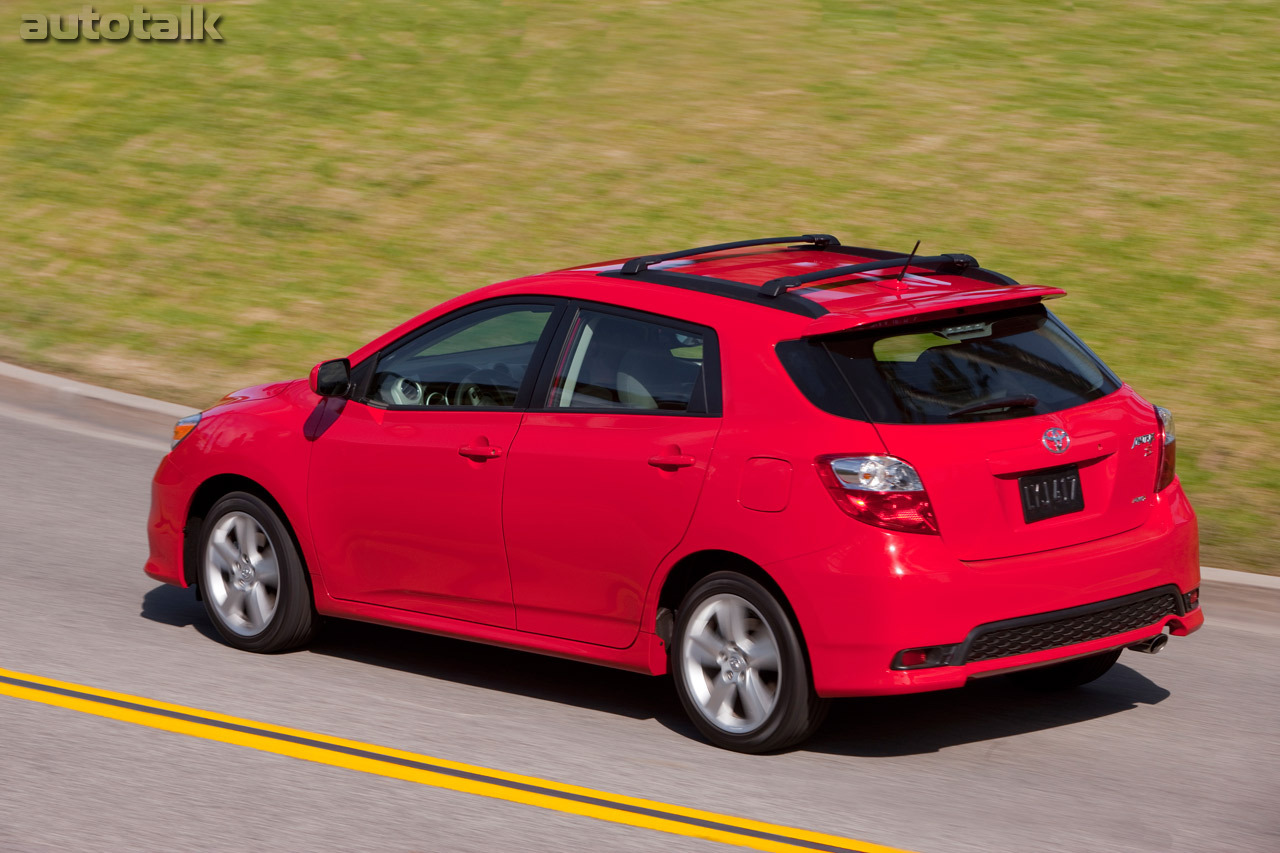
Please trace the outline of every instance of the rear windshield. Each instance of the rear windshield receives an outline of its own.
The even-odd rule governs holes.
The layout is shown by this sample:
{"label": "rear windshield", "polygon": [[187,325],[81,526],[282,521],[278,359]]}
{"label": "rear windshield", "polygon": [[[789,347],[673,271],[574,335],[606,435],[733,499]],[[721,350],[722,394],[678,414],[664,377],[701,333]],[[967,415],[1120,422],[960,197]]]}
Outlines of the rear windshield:
{"label": "rear windshield", "polygon": [[791,377],[815,404],[835,414],[882,423],[905,424],[959,423],[1001,420],[1055,412],[1094,400],[1119,389],[1119,381],[1074,335],[1042,307],[824,338],[817,341],[792,341],[777,345],[779,354]]}

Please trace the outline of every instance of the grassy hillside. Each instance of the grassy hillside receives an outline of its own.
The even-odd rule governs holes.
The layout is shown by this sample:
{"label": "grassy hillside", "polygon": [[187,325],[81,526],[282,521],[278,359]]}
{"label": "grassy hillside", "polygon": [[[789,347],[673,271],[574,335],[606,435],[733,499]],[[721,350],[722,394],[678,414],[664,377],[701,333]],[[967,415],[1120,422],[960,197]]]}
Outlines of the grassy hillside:
{"label": "grassy hillside", "polygon": [[[482,0],[221,2],[223,43],[20,42],[20,12],[75,12],[80,6],[0,0],[0,357],[182,402],[205,404],[230,387],[303,373],[316,359],[345,353],[393,323],[456,292],[498,279],[629,253],[784,232],[825,230],[862,245],[968,252],[1017,278],[1070,290],[1055,307],[1126,379],[1179,416],[1180,471],[1201,513],[1205,563],[1280,573],[1280,303],[1273,282],[1280,249],[1280,55],[1275,2],[836,2],[486,2]],[[127,11],[133,4],[97,3],[99,12]]]}

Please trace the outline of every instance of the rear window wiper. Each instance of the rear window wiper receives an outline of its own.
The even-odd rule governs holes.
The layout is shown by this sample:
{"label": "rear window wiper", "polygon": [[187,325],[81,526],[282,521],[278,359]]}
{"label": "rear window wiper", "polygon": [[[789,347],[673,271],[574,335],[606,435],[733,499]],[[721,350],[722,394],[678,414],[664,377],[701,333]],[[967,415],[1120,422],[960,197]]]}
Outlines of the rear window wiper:
{"label": "rear window wiper", "polygon": [[1010,408],[1034,408],[1039,402],[1038,398],[1032,395],[1021,395],[1019,396],[1011,396],[994,400],[981,401],[952,411],[946,415],[950,418],[992,410]]}

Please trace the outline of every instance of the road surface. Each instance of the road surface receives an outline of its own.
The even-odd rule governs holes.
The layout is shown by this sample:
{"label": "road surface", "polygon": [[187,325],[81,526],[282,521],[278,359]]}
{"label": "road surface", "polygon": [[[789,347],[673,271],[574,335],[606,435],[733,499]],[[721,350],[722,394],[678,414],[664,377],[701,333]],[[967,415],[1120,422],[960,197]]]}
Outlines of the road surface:
{"label": "road surface", "polygon": [[[192,592],[156,584],[142,573],[149,478],[164,449],[164,420],[61,399],[39,401],[0,381],[0,668],[576,786],[926,853],[1029,853],[1047,851],[1278,853],[1280,843],[1280,591],[1206,582],[1202,595],[1208,626],[1156,656],[1127,653],[1107,677],[1070,695],[1029,695],[997,678],[947,693],[839,702],[820,733],[801,750],[756,758],[719,751],[699,741],[665,680],[372,626],[332,622],[310,649],[273,657],[237,652],[219,642]],[[0,850],[569,851],[726,850],[721,843],[317,763],[0,694]]]}

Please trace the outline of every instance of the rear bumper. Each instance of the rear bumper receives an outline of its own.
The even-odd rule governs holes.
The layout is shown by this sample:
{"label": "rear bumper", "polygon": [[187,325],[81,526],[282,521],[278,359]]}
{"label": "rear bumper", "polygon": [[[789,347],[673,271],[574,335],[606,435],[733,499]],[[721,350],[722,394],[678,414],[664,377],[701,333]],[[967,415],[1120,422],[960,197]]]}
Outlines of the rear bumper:
{"label": "rear bumper", "polygon": [[[970,678],[999,674],[1121,648],[1168,631],[1175,636],[1185,636],[1203,625],[1203,612],[1198,608],[1186,610],[1183,595],[1171,586],[1067,610],[1033,615],[975,628],[963,643],[942,649],[941,664],[914,669],[895,669],[895,684],[907,685],[914,690],[935,690],[962,686]],[[1155,616],[1140,613],[1144,603],[1167,598],[1175,612]],[[1126,629],[1106,630],[1104,626],[1110,615],[1127,611],[1135,611],[1138,618],[1127,620]],[[1072,624],[1088,626],[1080,633],[1098,635],[1071,643],[1069,636],[1055,637],[1059,633],[1069,634]],[[1016,649],[1020,645],[1038,647],[1021,653]]]}
{"label": "rear bumper", "polygon": [[997,560],[965,563],[953,558],[939,537],[881,533],[883,549],[869,550],[864,536],[859,543],[795,558],[766,567],[787,592],[806,638],[816,691],[823,696],[861,696],[930,691],[963,686],[968,679],[1042,665],[1130,645],[1166,630],[1177,636],[1189,635],[1203,624],[1203,611],[1180,604],[1175,613],[1153,614],[1150,623],[1118,622],[1116,632],[1046,649],[1018,653],[1016,645],[1006,650],[1013,653],[981,660],[962,653],[940,666],[906,670],[893,668],[895,656],[903,650],[930,647],[964,648],[980,628],[1039,615],[1049,622],[1063,612],[1166,587],[1179,597],[1199,586],[1198,538],[1194,513],[1177,485],[1159,495],[1149,521],[1139,528],[1101,540],[1045,552]]}
{"label": "rear bumper", "polygon": [[860,682],[851,689],[838,687],[821,694],[830,696],[875,695],[932,691],[963,687],[969,679],[1003,674],[1103,652],[1125,647],[1161,633],[1167,628],[1176,636],[1182,636],[1199,628],[1203,622],[1203,613],[1199,608],[1184,617],[1169,617],[1156,625],[1093,641],[1047,651],[956,666],[947,666],[922,670],[888,672],[873,680]]}

